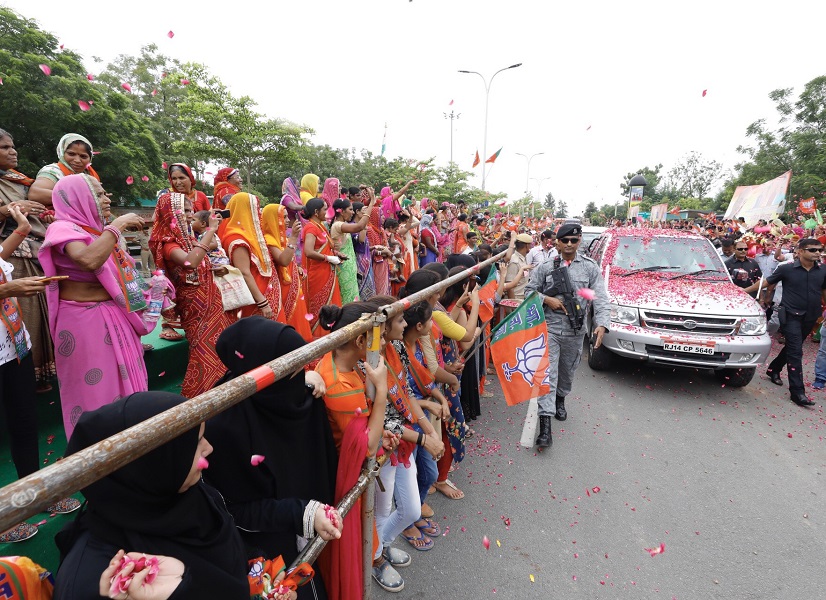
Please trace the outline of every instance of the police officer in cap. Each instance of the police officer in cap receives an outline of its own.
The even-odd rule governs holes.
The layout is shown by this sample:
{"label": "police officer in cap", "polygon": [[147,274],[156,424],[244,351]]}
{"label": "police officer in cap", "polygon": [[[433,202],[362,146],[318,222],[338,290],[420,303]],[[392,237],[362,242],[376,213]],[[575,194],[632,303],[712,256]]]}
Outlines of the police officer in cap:
{"label": "police officer in cap", "polygon": [[[544,448],[552,445],[551,416],[563,422],[567,417],[564,399],[571,392],[574,373],[580,363],[583,347],[583,339],[589,329],[585,319],[593,302],[595,347],[599,347],[610,323],[610,307],[606,289],[599,267],[595,261],[578,253],[582,230],[580,224],[563,224],[558,228],[556,242],[559,255],[550,261],[544,262],[534,269],[525,290],[526,296],[535,291],[542,298],[549,335],[548,340],[550,393],[538,398],[539,412],[539,434],[536,441],[537,447]],[[561,269],[567,269],[567,274],[572,288],[569,293],[559,293],[559,286],[554,282],[564,276],[563,272],[552,273]],[[578,290],[584,288],[592,289],[596,297],[591,301],[579,295]]]}

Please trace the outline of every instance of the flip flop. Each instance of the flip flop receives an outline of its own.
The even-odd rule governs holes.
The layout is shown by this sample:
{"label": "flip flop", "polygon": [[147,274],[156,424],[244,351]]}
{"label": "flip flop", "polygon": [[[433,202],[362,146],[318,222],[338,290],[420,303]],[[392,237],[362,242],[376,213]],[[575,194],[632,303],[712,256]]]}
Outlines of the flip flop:
{"label": "flip flop", "polygon": [[[413,524],[426,536],[437,537],[441,534],[441,530],[440,526],[436,522],[431,519],[427,518],[423,518]],[[418,524],[423,521],[425,525],[420,525]]]}
{"label": "flip flop", "polygon": [[[454,500],[458,500],[464,498],[464,493],[460,490],[448,479],[444,481],[435,483],[436,489],[443,495],[449,499]],[[453,491],[448,493],[439,487],[445,485]]]}
{"label": "flip flop", "polygon": [[[401,535],[416,551],[428,551],[432,549],[434,545],[434,541],[425,535],[420,531],[420,536],[406,536],[403,531]],[[417,545],[417,542],[424,542],[420,545]]]}

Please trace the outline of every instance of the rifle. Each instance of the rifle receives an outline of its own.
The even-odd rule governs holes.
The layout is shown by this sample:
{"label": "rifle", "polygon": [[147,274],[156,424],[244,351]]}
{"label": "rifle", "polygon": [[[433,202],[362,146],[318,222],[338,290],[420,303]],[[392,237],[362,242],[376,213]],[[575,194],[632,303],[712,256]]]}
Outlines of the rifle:
{"label": "rifle", "polygon": [[583,326],[585,318],[585,313],[576,294],[571,282],[569,271],[567,266],[562,266],[560,257],[554,258],[554,269],[550,274],[550,286],[547,286],[548,282],[546,278],[546,287],[542,294],[549,296],[561,296],[563,305],[564,305],[570,325],[575,331],[579,331]]}

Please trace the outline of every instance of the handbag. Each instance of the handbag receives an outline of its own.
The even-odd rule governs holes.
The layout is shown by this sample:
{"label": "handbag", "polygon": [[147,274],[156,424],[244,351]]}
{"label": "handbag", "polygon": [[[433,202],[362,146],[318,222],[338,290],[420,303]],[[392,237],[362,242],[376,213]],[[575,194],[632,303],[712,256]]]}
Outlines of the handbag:
{"label": "handbag", "polygon": [[222,297],[223,307],[225,311],[231,311],[254,304],[254,300],[252,295],[240,270],[235,267],[229,266],[225,266],[227,274],[219,276],[214,276],[213,279],[220,292]]}

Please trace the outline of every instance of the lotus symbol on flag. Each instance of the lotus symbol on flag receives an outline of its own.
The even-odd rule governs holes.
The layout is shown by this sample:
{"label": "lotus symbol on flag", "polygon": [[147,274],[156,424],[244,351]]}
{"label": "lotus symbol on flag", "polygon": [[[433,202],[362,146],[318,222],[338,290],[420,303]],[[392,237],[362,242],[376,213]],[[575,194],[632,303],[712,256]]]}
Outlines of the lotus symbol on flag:
{"label": "lotus symbol on flag", "polygon": [[508,364],[502,364],[503,371],[507,381],[511,381],[512,377],[515,373],[520,373],[528,385],[533,385],[535,373],[546,353],[546,336],[541,334],[537,337],[525,343],[523,347],[516,349],[516,364],[513,368]]}

